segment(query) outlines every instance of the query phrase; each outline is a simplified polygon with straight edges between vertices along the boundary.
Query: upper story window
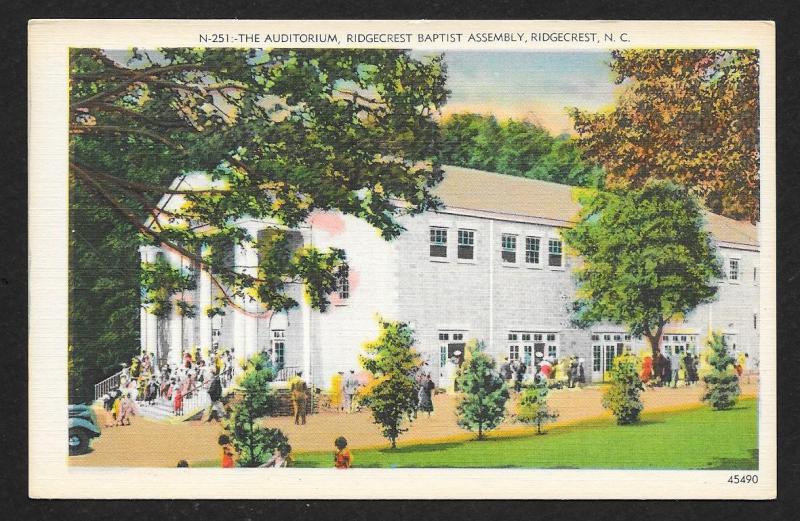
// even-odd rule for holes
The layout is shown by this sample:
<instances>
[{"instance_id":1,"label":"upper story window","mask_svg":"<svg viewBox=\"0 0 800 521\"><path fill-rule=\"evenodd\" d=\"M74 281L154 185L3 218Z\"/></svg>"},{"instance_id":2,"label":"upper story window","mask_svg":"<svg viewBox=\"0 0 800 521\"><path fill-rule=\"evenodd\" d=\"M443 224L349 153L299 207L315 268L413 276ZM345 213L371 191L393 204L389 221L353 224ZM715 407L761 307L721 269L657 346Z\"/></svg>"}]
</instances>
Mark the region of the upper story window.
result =
<instances>
[{"instance_id":1,"label":"upper story window","mask_svg":"<svg viewBox=\"0 0 800 521\"><path fill-rule=\"evenodd\" d=\"M470 260L474 259L474 252L475 234L474 230L458 229L458 246L457 253L458 259L466 259Z\"/></svg>"},{"instance_id":2,"label":"upper story window","mask_svg":"<svg viewBox=\"0 0 800 521\"><path fill-rule=\"evenodd\" d=\"M753 268L753 283L757 285L758 283L758 268L759 267L755 266Z\"/></svg>"},{"instance_id":3,"label":"upper story window","mask_svg":"<svg viewBox=\"0 0 800 521\"><path fill-rule=\"evenodd\" d=\"M739 259L731 258L729 260L728 273L728 277L730 281L734 282L738 282L739 278L739 266L740 262Z\"/></svg>"},{"instance_id":4,"label":"upper story window","mask_svg":"<svg viewBox=\"0 0 800 521\"><path fill-rule=\"evenodd\" d=\"M343 265L339 270L337 277L337 294L340 300L344 300L348 299L350 295L349 293L350 289L349 284L349 268L347 265Z\"/></svg>"},{"instance_id":5,"label":"upper story window","mask_svg":"<svg viewBox=\"0 0 800 521\"><path fill-rule=\"evenodd\" d=\"M509 234L502 234L501 238L502 258L504 262L511 263L516 263L516 248L517 236Z\"/></svg>"},{"instance_id":6,"label":"upper story window","mask_svg":"<svg viewBox=\"0 0 800 521\"><path fill-rule=\"evenodd\" d=\"M525 257L526 263L531 264L538 265L540 262L540 237L526 237L525 252Z\"/></svg>"},{"instance_id":7,"label":"upper story window","mask_svg":"<svg viewBox=\"0 0 800 521\"><path fill-rule=\"evenodd\" d=\"M549 254L548 261L549 266L554 267L561 267L563 263L562 241L559 239L549 239L548 244L548 250Z\"/></svg>"},{"instance_id":8,"label":"upper story window","mask_svg":"<svg viewBox=\"0 0 800 521\"><path fill-rule=\"evenodd\" d=\"M430 256L432 257L447 258L447 228L431 227L430 230Z\"/></svg>"}]
</instances>

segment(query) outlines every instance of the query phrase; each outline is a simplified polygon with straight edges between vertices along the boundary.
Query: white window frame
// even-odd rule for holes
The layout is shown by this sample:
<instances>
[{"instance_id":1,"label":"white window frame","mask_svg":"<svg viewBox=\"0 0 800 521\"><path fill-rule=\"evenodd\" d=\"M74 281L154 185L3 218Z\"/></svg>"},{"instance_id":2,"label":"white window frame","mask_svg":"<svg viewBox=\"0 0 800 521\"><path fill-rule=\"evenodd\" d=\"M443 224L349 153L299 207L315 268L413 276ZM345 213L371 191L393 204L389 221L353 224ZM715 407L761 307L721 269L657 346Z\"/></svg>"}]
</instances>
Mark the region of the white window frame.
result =
<instances>
[{"instance_id":1,"label":"white window frame","mask_svg":"<svg viewBox=\"0 0 800 521\"><path fill-rule=\"evenodd\" d=\"M727 259L726 272L726 276L729 282L733 284L739 284L741 280L742 266L741 257L732 256ZM734 273L733 266L734 262L736 265L736 269ZM735 273L735 277L731 276Z\"/></svg>"},{"instance_id":2,"label":"white window frame","mask_svg":"<svg viewBox=\"0 0 800 521\"><path fill-rule=\"evenodd\" d=\"M349 266L342 268L337 276L337 288L336 292L339 300L336 304L341 306L346 304L350 297L349 270Z\"/></svg>"},{"instance_id":3,"label":"white window frame","mask_svg":"<svg viewBox=\"0 0 800 521\"><path fill-rule=\"evenodd\" d=\"M271 331L271 359L274 367L282 363L285 367L286 359L286 345L285 330L280 330L276 329Z\"/></svg>"},{"instance_id":4,"label":"white window frame","mask_svg":"<svg viewBox=\"0 0 800 521\"><path fill-rule=\"evenodd\" d=\"M459 228L457 230L456 259L460 263L476 263L476 253L477 249L476 244L476 237L477 233L476 230L468 228ZM469 246L472 250L472 256L469 258L461 258L459 251L462 246ZM471 234L471 244L462 244L462 234Z\"/></svg>"},{"instance_id":5,"label":"white window frame","mask_svg":"<svg viewBox=\"0 0 800 521\"><path fill-rule=\"evenodd\" d=\"M548 237L547 265L550 270L559 271L565 271L565 260L563 239L559 237ZM560 265L558 266L551 265L550 259L551 255L551 242L558 241L559 245Z\"/></svg>"},{"instance_id":6,"label":"white window frame","mask_svg":"<svg viewBox=\"0 0 800 521\"><path fill-rule=\"evenodd\" d=\"M444 226L430 225L428 232L428 258L434 262L448 262L449 252L448 244L449 240L449 228ZM431 248L435 246L444 246L444 256L440 256L432 255ZM440 243L434 241L435 232L443 232L444 241Z\"/></svg>"},{"instance_id":7,"label":"white window frame","mask_svg":"<svg viewBox=\"0 0 800 521\"><path fill-rule=\"evenodd\" d=\"M530 268L537 269L541 269L543 264L542 260L542 238L539 236L532 235L530 236L525 236L525 257L524 261L526 266ZM534 250L529 249L529 240L535 240L537 243L537 248L535 251L536 255L538 258L537 262L529 262L528 258L528 254L534 252Z\"/></svg>"},{"instance_id":8,"label":"white window frame","mask_svg":"<svg viewBox=\"0 0 800 521\"><path fill-rule=\"evenodd\" d=\"M503 266L512 267L516 267L519 261L518 250L518 241L519 235L514 233L501 233L501 262ZM513 252L514 256L514 261L507 261L503 255L506 252ZM513 240L514 249L507 247L507 240Z\"/></svg>"}]
</instances>

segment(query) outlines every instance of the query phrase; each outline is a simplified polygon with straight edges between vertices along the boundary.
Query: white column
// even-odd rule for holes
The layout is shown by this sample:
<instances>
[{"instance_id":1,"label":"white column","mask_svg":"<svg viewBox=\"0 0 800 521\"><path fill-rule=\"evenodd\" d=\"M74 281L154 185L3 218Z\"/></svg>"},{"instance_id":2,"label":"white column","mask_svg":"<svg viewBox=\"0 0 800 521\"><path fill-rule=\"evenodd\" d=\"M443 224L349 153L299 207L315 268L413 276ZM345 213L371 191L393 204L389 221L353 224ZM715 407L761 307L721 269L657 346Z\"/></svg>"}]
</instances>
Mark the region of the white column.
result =
<instances>
[{"instance_id":1,"label":"white column","mask_svg":"<svg viewBox=\"0 0 800 521\"><path fill-rule=\"evenodd\" d=\"M212 305L212 282L210 273L201 267L199 275L198 288L198 307L199 335L197 343L201 351L206 353L210 351L212 343L212 319L208 316L206 312Z\"/></svg>"},{"instance_id":2,"label":"white column","mask_svg":"<svg viewBox=\"0 0 800 521\"><path fill-rule=\"evenodd\" d=\"M249 358L257 352L257 319L254 315L259 312L257 303L252 302L250 297L236 299L237 303L245 312L234 310L234 349L236 358ZM263 224L251 221L240 225L251 235L253 241L246 242L235 248L235 266L238 271L253 276L257 275L258 256L256 240L258 231L263 228Z\"/></svg>"},{"instance_id":3,"label":"white column","mask_svg":"<svg viewBox=\"0 0 800 521\"><path fill-rule=\"evenodd\" d=\"M308 300L305 294L305 286L301 290L300 304L302 321L303 363L302 362L303 379L311 385L313 385L312 376L312 352L311 317L312 311ZM304 245L308 244L313 245L313 241L312 230L310 229L302 233Z\"/></svg>"},{"instance_id":4,"label":"white column","mask_svg":"<svg viewBox=\"0 0 800 521\"><path fill-rule=\"evenodd\" d=\"M182 355L183 342L182 333L182 316L178 311L177 305L173 302L169 319L170 339L168 357L168 361L174 367L180 364ZM173 269L182 269L182 262L180 254L170 250L167 255L170 265Z\"/></svg>"},{"instance_id":5,"label":"white column","mask_svg":"<svg viewBox=\"0 0 800 521\"><path fill-rule=\"evenodd\" d=\"M140 342L142 350L154 354L157 358L157 318L154 314L149 313L142 308L140 315L141 322L140 327ZM141 246L139 249L142 261L148 263L154 263L155 261L158 248L154 246Z\"/></svg>"}]
</instances>

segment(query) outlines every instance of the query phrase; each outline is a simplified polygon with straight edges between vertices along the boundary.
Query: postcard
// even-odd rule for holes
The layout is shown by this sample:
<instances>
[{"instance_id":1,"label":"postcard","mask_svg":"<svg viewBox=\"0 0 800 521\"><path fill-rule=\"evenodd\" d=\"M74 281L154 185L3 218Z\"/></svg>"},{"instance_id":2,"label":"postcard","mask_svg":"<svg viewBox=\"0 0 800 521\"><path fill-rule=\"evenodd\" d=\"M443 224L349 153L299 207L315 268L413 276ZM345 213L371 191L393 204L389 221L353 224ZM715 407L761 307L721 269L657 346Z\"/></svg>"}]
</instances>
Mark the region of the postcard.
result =
<instances>
[{"instance_id":1,"label":"postcard","mask_svg":"<svg viewBox=\"0 0 800 521\"><path fill-rule=\"evenodd\" d=\"M36 20L29 23L30 197L29 494L36 498L289 498L570 499L575 498L768 499L776 496L775 30L772 22Z\"/></svg>"}]
</instances>

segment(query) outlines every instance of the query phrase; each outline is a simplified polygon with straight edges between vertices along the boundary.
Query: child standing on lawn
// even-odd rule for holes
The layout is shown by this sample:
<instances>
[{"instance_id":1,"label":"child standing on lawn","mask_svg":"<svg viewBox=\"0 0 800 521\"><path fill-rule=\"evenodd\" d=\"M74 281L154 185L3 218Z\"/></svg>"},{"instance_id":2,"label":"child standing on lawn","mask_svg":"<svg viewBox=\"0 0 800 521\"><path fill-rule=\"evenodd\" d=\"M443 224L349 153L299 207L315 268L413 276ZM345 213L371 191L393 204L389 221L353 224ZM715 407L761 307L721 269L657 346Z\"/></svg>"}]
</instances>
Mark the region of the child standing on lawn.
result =
<instances>
[{"instance_id":1,"label":"child standing on lawn","mask_svg":"<svg viewBox=\"0 0 800 521\"><path fill-rule=\"evenodd\" d=\"M342 435L335 440L335 444L337 451L334 456L335 469L347 469L351 467L352 460L352 456L349 449L347 447L347 440Z\"/></svg>"}]
</instances>

